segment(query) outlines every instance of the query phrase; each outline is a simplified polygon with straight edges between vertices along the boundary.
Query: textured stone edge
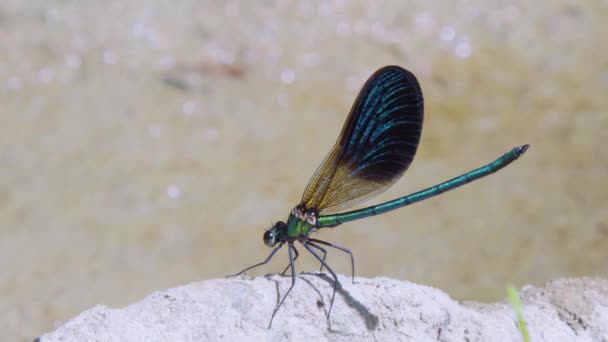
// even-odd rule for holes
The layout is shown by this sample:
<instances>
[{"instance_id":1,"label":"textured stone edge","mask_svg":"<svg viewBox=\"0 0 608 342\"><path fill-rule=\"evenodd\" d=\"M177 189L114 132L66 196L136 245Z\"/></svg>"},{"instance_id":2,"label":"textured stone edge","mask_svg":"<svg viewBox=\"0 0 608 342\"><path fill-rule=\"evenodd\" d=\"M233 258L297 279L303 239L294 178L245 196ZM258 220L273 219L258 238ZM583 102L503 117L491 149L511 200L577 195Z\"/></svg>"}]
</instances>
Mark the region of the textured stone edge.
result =
<instances>
[{"instance_id":1,"label":"textured stone edge","mask_svg":"<svg viewBox=\"0 0 608 342\"><path fill-rule=\"evenodd\" d=\"M69 320L56 330L37 339L41 342L83 340L116 341L178 341L258 339L275 340L305 339L346 341L375 339L382 340L439 341L520 341L521 337L513 310L506 301L489 304L471 302L459 303L438 289L387 278L357 278L357 284L352 284L349 277L339 276L340 283L331 317L331 332L325 317L331 296L333 281L325 274L302 274L297 277L297 283L275 318L272 329L267 329L270 316L279 299L291 285L291 278L275 275L252 278L214 279L157 292L132 305L119 309L98 305ZM571 278L551 281L543 287L524 286L520 291L523 313L532 341L608 341L608 280L597 278Z\"/></svg>"}]
</instances>

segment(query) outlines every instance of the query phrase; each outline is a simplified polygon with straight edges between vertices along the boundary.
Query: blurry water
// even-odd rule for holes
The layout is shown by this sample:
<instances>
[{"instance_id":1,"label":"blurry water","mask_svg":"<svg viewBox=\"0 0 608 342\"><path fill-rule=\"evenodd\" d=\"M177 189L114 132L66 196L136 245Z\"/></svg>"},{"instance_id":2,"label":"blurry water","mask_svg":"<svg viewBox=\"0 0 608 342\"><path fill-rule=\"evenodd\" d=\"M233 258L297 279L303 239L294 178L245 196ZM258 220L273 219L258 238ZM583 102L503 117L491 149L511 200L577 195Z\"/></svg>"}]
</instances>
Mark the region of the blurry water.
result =
<instances>
[{"instance_id":1,"label":"blurry water","mask_svg":"<svg viewBox=\"0 0 608 342\"><path fill-rule=\"evenodd\" d=\"M276 1L263 7L239 1L180 1L179 5L164 1L58 2L3 1L0 6L0 323L7 340L29 340L81 311L98 303L121 307L156 290L233 273L267 257L261 234L274 221L286 218L315 169L335 141L357 91L372 71L386 64L399 64L418 74L426 99L426 118L419 154L404 179L373 203L404 195L487 163L517 144L531 143L529 154L499 173L464 188L399 211L345 225L317 236L354 250L358 275L393 277L436 286L461 299L492 300L503 298L506 282L541 284L554 277L585 275L608 276L608 177L607 57L603 45L608 40L607 5L599 0L573 5L565 0L524 3L485 2L483 8L468 2L389 1ZM328 259L339 273L349 273L349 258L332 252ZM287 260L280 252L276 262L256 274L280 271ZM315 270L312 258L302 256L298 270Z\"/></svg>"}]
</instances>

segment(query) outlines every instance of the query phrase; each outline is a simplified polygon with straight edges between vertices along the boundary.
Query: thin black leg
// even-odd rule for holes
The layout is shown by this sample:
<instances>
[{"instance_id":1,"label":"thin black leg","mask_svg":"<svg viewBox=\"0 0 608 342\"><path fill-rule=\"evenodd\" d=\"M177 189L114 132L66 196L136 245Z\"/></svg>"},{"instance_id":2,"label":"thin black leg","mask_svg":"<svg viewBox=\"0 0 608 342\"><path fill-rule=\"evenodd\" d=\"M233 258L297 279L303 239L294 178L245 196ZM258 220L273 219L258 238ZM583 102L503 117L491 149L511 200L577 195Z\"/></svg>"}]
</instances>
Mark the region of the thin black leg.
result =
<instances>
[{"instance_id":1,"label":"thin black leg","mask_svg":"<svg viewBox=\"0 0 608 342\"><path fill-rule=\"evenodd\" d=\"M351 260L352 278L352 283L355 284L355 280L354 273L355 275L354 258L352 252L348 249L325 241L312 238L308 238L307 240L332 247L342 251L350 255Z\"/></svg>"},{"instance_id":2,"label":"thin black leg","mask_svg":"<svg viewBox=\"0 0 608 342\"><path fill-rule=\"evenodd\" d=\"M291 249L292 247L295 253L295 256L293 260L294 263L297 259L299 255L299 253L297 249L296 249L294 245L291 245ZM284 270L284 271L280 274L284 276L287 270L290 268L291 264L288 264Z\"/></svg>"},{"instance_id":3,"label":"thin black leg","mask_svg":"<svg viewBox=\"0 0 608 342\"><path fill-rule=\"evenodd\" d=\"M282 247L284 243L282 241L270 254L264 261L249 267L243 270L236 274L227 276L228 277L233 277L238 276L247 271L254 268L268 263L272 258L277 251Z\"/></svg>"},{"instance_id":4,"label":"thin black leg","mask_svg":"<svg viewBox=\"0 0 608 342\"><path fill-rule=\"evenodd\" d=\"M324 261L326 260L327 250L324 249L317 245L311 245L319 250L323 253L323 257L322 260ZM323 267L324 267L322 262L320 269L319 268L319 272L322 272Z\"/></svg>"},{"instance_id":5,"label":"thin black leg","mask_svg":"<svg viewBox=\"0 0 608 342\"><path fill-rule=\"evenodd\" d=\"M335 273L322 258L313 251L310 247L311 246L318 248L321 248L308 240L302 243L306 249L318 259L326 269L330 272L334 279L334 283L332 296L327 316L328 327L330 331L331 329L330 316L334 301L337 287L338 283L338 279Z\"/></svg>"},{"instance_id":6,"label":"thin black leg","mask_svg":"<svg viewBox=\"0 0 608 342\"><path fill-rule=\"evenodd\" d=\"M289 241L288 246L289 255L291 271L292 283L290 287L283 297L279 304L277 306L274 310L269 324L268 329L270 329L275 315L280 307L283 303L286 298L295 285L296 277L295 270L294 261L292 253L293 243Z\"/></svg>"}]
</instances>

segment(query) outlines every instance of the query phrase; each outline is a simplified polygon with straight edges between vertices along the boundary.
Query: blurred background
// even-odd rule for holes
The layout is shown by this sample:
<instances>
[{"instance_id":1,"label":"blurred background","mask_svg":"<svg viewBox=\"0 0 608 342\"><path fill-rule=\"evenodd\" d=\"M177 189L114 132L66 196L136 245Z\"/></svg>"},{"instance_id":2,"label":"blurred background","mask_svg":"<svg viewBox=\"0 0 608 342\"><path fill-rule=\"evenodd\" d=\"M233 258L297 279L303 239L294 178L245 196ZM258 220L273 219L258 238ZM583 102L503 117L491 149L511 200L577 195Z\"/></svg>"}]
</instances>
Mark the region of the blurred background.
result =
<instances>
[{"instance_id":1,"label":"blurred background","mask_svg":"<svg viewBox=\"0 0 608 342\"><path fill-rule=\"evenodd\" d=\"M506 283L541 285L554 277L608 276L608 112L607 2L603 1L450 1L266 1L113 1L103 2L3 0L0 5L0 316L3 340L30 340L93 305L124 306L158 290L234 273L265 258L270 251L262 242L262 234L274 221L286 219L310 178L335 141L355 97L369 75L383 65L398 64L417 74L426 99L425 125L418 154L406 175L388 192L366 204L374 204L425 188L491 161L514 146L528 143L532 146L523 158L496 174L449 193L403 209L320 232L315 236L353 250L357 276L394 278L437 287L462 300L501 301ZM350 274L349 256L331 250L328 259L338 273ZM283 249L268 266L248 275L281 272L288 259ZM318 264L304 253L297 264L297 271L317 271Z\"/></svg>"}]
</instances>

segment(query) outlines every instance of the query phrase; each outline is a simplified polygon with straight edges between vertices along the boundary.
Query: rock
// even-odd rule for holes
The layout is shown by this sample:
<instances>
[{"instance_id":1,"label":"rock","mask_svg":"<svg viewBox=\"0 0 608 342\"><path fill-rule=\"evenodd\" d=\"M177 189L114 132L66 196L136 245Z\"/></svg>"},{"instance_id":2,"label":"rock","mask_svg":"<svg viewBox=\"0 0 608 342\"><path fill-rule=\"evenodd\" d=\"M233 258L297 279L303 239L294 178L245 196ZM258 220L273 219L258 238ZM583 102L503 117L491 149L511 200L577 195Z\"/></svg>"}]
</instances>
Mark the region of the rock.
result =
<instances>
[{"instance_id":1,"label":"rock","mask_svg":"<svg viewBox=\"0 0 608 342\"><path fill-rule=\"evenodd\" d=\"M328 340L337 341L522 341L513 309L506 301L490 304L455 301L439 289L386 278L357 278L354 285L349 277L339 276L340 282L331 315L331 331L326 320L333 282L327 274L300 274L295 286L277 313L269 330L268 325L274 308L291 283L291 278L275 275L253 278L214 279L158 292L124 308L114 309L99 305L83 312L54 331L39 337L40 342L63 341L170 341L257 340L278 341L289 340L312 341ZM608 280L595 278L557 279L542 288L524 287L521 292L523 312L532 341L608 341Z\"/></svg>"}]
</instances>

